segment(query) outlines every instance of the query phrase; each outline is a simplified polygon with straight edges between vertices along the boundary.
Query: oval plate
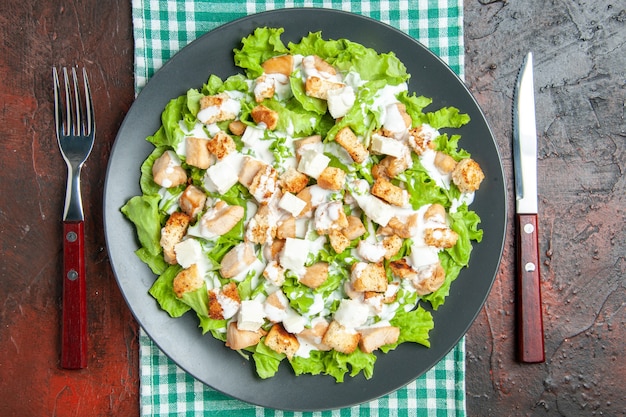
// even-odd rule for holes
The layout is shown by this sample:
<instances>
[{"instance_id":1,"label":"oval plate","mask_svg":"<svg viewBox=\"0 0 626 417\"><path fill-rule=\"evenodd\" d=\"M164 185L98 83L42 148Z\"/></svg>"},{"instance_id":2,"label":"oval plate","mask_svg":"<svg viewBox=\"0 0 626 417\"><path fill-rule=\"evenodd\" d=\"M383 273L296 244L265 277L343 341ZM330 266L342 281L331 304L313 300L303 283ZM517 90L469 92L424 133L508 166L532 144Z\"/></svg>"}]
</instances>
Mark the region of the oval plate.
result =
<instances>
[{"instance_id":1,"label":"oval plate","mask_svg":"<svg viewBox=\"0 0 626 417\"><path fill-rule=\"evenodd\" d=\"M119 131L110 157L104 190L104 211L105 233L110 260L120 288L135 318L162 351L187 372L205 384L228 395L256 405L285 410L323 410L350 406L380 397L409 383L431 368L456 345L469 328L485 302L499 266L506 228L506 194L502 168L495 141L483 114L469 91L451 69L425 47L407 35L385 24L363 16L327 9L283 9L249 16L217 28L187 45L162 67L149 81L130 109ZM142 194L139 187L140 165L154 147L144 139L160 127L160 114L169 100L183 94L190 88L200 88L212 73L224 78L241 71L233 65L233 48L240 47L241 39L263 26L284 28L283 42L298 41L310 32L322 31L324 39L347 38L383 53L393 51L406 66L411 75L409 90L433 99L433 108L453 106L470 115L472 122L454 132L462 135L461 144L483 168L486 177L471 207L482 218L483 242L475 245L469 267L464 269L452 286L447 302L433 313L435 326L430 335L431 349L415 344L403 344L391 353L378 355L373 378L366 380L361 374L338 385L332 376L296 376L284 363L274 378L262 380L256 376L253 364L208 335L202 336L195 314L189 313L178 319L170 318L147 292L156 277L133 253L138 247L134 227L119 210L130 197Z\"/></svg>"}]
</instances>

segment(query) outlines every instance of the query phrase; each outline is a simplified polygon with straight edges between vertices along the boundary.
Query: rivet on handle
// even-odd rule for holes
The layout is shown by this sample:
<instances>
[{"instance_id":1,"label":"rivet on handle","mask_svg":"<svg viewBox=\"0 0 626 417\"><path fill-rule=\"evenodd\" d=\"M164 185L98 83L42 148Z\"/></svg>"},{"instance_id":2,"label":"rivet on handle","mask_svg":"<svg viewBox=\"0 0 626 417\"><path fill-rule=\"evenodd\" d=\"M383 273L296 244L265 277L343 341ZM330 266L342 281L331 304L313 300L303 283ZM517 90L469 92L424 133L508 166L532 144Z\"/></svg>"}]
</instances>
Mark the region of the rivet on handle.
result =
<instances>
[{"instance_id":1,"label":"rivet on handle","mask_svg":"<svg viewBox=\"0 0 626 417\"><path fill-rule=\"evenodd\" d=\"M75 242L76 241L78 236L77 235L74 231L71 231L67 233L66 236L67 241L71 242Z\"/></svg>"}]
</instances>

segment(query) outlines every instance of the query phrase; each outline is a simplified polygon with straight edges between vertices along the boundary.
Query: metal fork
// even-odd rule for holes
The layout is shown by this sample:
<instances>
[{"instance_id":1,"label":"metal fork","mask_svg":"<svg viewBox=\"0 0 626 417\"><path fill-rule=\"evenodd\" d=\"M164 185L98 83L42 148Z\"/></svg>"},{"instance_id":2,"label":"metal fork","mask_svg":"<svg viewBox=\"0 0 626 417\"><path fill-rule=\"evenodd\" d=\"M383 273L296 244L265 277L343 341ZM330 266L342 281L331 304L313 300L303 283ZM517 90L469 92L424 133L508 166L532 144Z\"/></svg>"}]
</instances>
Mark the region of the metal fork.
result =
<instances>
[{"instance_id":1,"label":"metal fork","mask_svg":"<svg viewBox=\"0 0 626 417\"><path fill-rule=\"evenodd\" d=\"M63 311L61 357L61 367L68 369L78 369L87 367L87 331L86 282L84 256L84 217L81 198L80 183L81 168L92 150L95 136L95 124L92 98L86 70L82 68L82 88L80 88L76 68L71 68L71 78L66 67L62 68L62 83L60 83L58 70L54 66L53 74L56 136L61 153L66 163L68 175L63 220L64 247L63 268ZM84 102L81 98L80 89L84 95Z\"/></svg>"}]
</instances>

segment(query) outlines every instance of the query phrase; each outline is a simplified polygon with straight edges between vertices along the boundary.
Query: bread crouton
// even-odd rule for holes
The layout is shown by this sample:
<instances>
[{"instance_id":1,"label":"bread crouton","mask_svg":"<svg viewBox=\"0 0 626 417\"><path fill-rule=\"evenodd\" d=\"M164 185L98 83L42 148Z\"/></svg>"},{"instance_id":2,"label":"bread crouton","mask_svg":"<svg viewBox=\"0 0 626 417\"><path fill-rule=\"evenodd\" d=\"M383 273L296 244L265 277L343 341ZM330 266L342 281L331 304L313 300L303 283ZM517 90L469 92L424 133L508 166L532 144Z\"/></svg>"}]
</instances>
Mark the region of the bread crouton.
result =
<instances>
[{"instance_id":1,"label":"bread crouton","mask_svg":"<svg viewBox=\"0 0 626 417\"><path fill-rule=\"evenodd\" d=\"M311 97L318 98L324 100L328 100L328 91L335 89L340 89L346 86L345 84L338 82L332 81L315 76L308 76L305 82L305 91L306 95Z\"/></svg>"},{"instance_id":2,"label":"bread crouton","mask_svg":"<svg viewBox=\"0 0 626 417\"><path fill-rule=\"evenodd\" d=\"M312 195L309 187L306 187L296 194L297 197L306 202L305 206L302 210L298 218L307 217L311 215L313 210L312 199Z\"/></svg>"},{"instance_id":3,"label":"bread crouton","mask_svg":"<svg viewBox=\"0 0 626 417\"><path fill-rule=\"evenodd\" d=\"M190 184L184 191L179 198L179 205L182 211L193 219L198 214L203 210L207 199L206 194L199 188L195 186Z\"/></svg>"},{"instance_id":4,"label":"bread crouton","mask_svg":"<svg viewBox=\"0 0 626 417\"><path fill-rule=\"evenodd\" d=\"M439 227L435 228L428 228L424 230L424 242L429 246L433 246L439 248L449 248L453 247L456 243L458 239L458 234L450 228L446 227Z\"/></svg>"},{"instance_id":5,"label":"bread crouton","mask_svg":"<svg viewBox=\"0 0 626 417\"><path fill-rule=\"evenodd\" d=\"M371 194L376 196L382 199L388 203L397 206L402 207L408 203L408 195L407 191L393 184L385 178L378 178L375 182L371 189Z\"/></svg>"},{"instance_id":6,"label":"bread crouton","mask_svg":"<svg viewBox=\"0 0 626 417\"><path fill-rule=\"evenodd\" d=\"M288 54L283 55L275 56L264 61L261 65L265 73L270 74L274 74L278 73L287 76L289 76L293 70L293 56Z\"/></svg>"},{"instance_id":7,"label":"bread crouton","mask_svg":"<svg viewBox=\"0 0 626 417\"><path fill-rule=\"evenodd\" d=\"M331 229L328 234L329 241L331 246L336 253L342 253L350 245L350 241L343 233L343 232L338 229Z\"/></svg>"},{"instance_id":8,"label":"bread crouton","mask_svg":"<svg viewBox=\"0 0 626 417\"><path fill-rule=\"evenodd\" d=\"M279 176L280 182L283 192L289 192L293 194L297 194L305 188L308 184L309 180L308 176L298 171L294 167L289 167L284 173Z\"/></svg>"},{"instance_id":9,"label":"bread crouton","mask_svg":"<svg viewBox=\"0 0 626 417\"><path fill-rule=\"evenodd\" d=\"M435 166L440 173L445 175L451 173L454 169L458 163L451 156L445 153L440 151L436 151L434 162Z\"/></svg>"},{"instance_id":10,"label":"bread crouton","mask_svg":"<svg viewBox=\"0 0 626 417\"><path fill-rule=\"evenodd\" d=\"M389 178L393 178L400 174L406 170L411 166L412 162L410 155L406 155L401 157L387 156L379 163L386 168L385 173Z\"/></svg>"},{"instance_id":11,"label":"bread crouton","mask_svg":"<svg viewBox=\"0 0 626 417\"><path fill-rule=\"evenodd\" d=\"M161 230L160 244L163 249L164 257L165 261L170 264L176 264L175 245L181 241L185 234L190 223L191 218L187 214L180 212L173 212L170 216Z\"/></svg>"},{"instance_id":12,"label":"bread crouton","mask_svg":"<svg viewBox=\"0 0 626 417\"><path fill-rule=\"evenodd\" d=\"M228 128L231 133L236 136L241 136L243 135L245 131L247 126L240 120L234 120L228 124Z\"/></svg>"},{"instance_id":13,"label":"bread crouton","mask_svg":"<svg viewBox=\"0 0 626 417\"><path fill-rule=\"evenodd\" d=\"M192 292L201 288L204 284L204 279L200 275L197 264L192 264L190 267L179 272L174 279L172 284L173 286L173 290L177 297L180 298L186 293Z\"/></svg>"},{"instance_id":14,"label":"bread crouton","mask_svg":"<svg viewBox=\"0 0 626 417\"><path fill-rule=\"evenodd\" d=\"M240 350L258 344L262 337L266 333L262 328L256 331L240 330L237 326L237 322L233 321L228 325L225 345L234 350Z\"/></svg>"},{"instance_id":15,"label":"bread crouton","mask_svg":"<svg viewBox=\"0 0 626 417\"><path fill-rule=\"evenodd\" d=\"M255 80L255 85L253 90L256 102L259 103L263 102L266 99L272 98L274 95L276 90L275 86L275 82L274 78L269 77L264 73Z\"/></svg>"},{"instance_id":16,"label":"bread crouton","mask_svg":"<svg viewBox=\"0 0 626 417\"><path fill-rule=\"evenodd\" d=\"M306 268L306 271L302 277L299 280L301 283L310 288L315 289L321 285L328 279L328 275L329 265L327 262L318 262Z\"/></svg>"},{"instance_id":17,"label":"bread crouton","mask_svg":"<svg viewBox=\"0 0 626 417\"><path fill-rule=\"evenodd\" d=\"M350 128L346 126L337 133L335 137L335 141L347 151L350 156L355 162L359 164L364 162L368 157L369 153L366 147L362 144L354 133Z\"/></svg>"},{"instance_id":18,"label":"bread crouton","mask_svg":"<svg viewBox=\"0 0 626 417\"><path fill-rule=\"evenodd\" d=\"M206 234L220 236L225 234L232 230L243 217L245 212L244 208L238 205L229 205L223 201L218 201L215 206L209 209L200 219L200 226L202 231Z\"/></svg>"},{"instance_id":19,"label":"bread crouton","mask_svg":"<svg viewBox=\"0 0 626 417\"><path fill-rule=\"evenodd\" d=\"M233 139L226 133L220 130L213 138L208 141L207 145L207 149L219 160L223 159L226 156L232 152L236 151L236 145Z\"/></svg>"},{"instance_id":20,"label":"bread crouton","mask_svg":"<svg viewBox=\"0 0 626 417\"><path fill-rule=\"evenodd\" d=\"M212 124L217 122L231 120L237 118L237 113L232 111L229 107L224 105L231 99L227 93L220 93L220 94L208 96L203 96L200 100L200 110L197 116L200 121L205 124Z\"/></svg>"},{"instance_id":21,"label":"bread crouton","mask_svg":"<svg viewBox=\"0 0 626 417\"><path fill-rule=\"evenodd\" d=\"M378 227L377 234L380 235L387 235L389 236L395 234L401 238L406 239L412 237L414 231L418 225L419 217L418 213L413 213L404 220L402 220L395 216L390 219L386 227Z\"/></svg>"},{"instance_id":22,"label":"bread crouton","mask_svg":"<svg viewBox=\"0 0 626 417\"><path fill-rule=\"evenodd\" d=\"M267 165L262 161L249 156L244 156L242 166L240 171L238 175L238 181L247 188L249 188L254 178L260 170Z\"/></svg>"},{"instance_id":23,"label":"bread crouton","mask_svg":"<svg viewBox=\"0 0 626 417\"><path fill-rule=\"evenodd\" d=\"M176 154L172 151L165 151L160 157L156 159L152 167L153 181L161 187L169 188L178 186L185 183L187 180L187 176L185 170L181 167L181 163Z\"/></svg>"},{"instance_id":24,"label":"bread crouton","mask_svg":"<svg viewBox=\"0 0 626 417\"><path fill-rule=\"evenodd\" d=\"M295 148L296 158L298 162L303 152L310 149L316 150L319 146L321 152L322 139L321 135L314 135L298 139L293 142L294 150Z\"/></svg>"},{"instance_id":25,"label":"bread crouton","mask_svg":"<svg viewBox=\"0 0 626 417\"><path fill-rule=\"evenodd\" d=\"M185 138L186 144L186 164L202 169L207 169L212 163L211 155L207 147L208 140L203 138L189 137Z\"/></svg>"},{"instance_id":26,"label":"bread crouton","mask_svg":"<svg viewBox=\"0 0 626 417\"><path fill-rule=\"evenodd\" d=\"M270 209L268 205L264 204L258 207L258 209L254 216L248 223L246 234L246 238L251 242L259 244L264 244L272 241L276 237L277 229L277 225L270 218Z\"/></svg>"},{"instance_id":27,"label":"bread crouton","mask_svg":"<svg viewBox=\"0 0 626 417\"><path fill-rule=\"evenodd\" d=\"M277 112L263 105L258 105L251 110L251 115L255 123L259 124L263 123L269 130L273 130L277 128L279 116Z\"/></svg>"},{"instance_id":28,"label":"bread crouton","mask_svg":"<svg viewBox=\"0 0 626 417\"><path fill-rule=\"evenodd\" d=\"M284 269L279 265L277 261L273 260L268 262L262 274L264 278L274 285L277 286L282 286L285 280Z\"/></svg>"},{"instance_id":29,"label":"bread crouton","mask_svg":"<svg viewBox=\"0 0 626 417\"><path fill-rule=\"evenodd\" d=\"M347 220L348 224L341 231L346 238L351 241L358 238L364 234L365 234L366 230L360 218L355 216L347 216Z\"/></svg>"},{"instance_id":30,"label":"bread crouton","mask_svg":"<svg viewBox=\"0 0 626 417\"><path fill-rule=\"evenodd\" d=\"M365 353L371 353L382 346L397 342L400 334L400 328L393 326L383 326L379 327L375 327L364 329L359 332L361 336L359 344L360 349Z\"/></svg>"},{"instance_id":31,"label":"bread crouton","mask_svg":"<svg viewBox=\"0 0 626 417\"><path fill-rule=\"evenodd\" d=\"M437 263L424 268L420 269L416 275L412 277L411 282L416 290L417 294L423 296L431 293L439 289L445 281L445 271L441 264Z\"/></svg>"},{"instance_id":32,"label":"bread crouton","mask_svg":"<svg viewBox=\"0 0 626 417\"><path fill-rule=\"evenodd\" d=\"M299 348L300 344L295 335L288 333L280 323L274 324L265 338L264 342L266 346L278 353L283 353L291 360Z\"/></svg>"},{"instance_id":33,"label":"bread crouton","mask_svg":"<svg viewBox=\"0 0 626 417\"><path fill-rule=\"evenodd\" d=\"M333 320L328 327L322 339L322 343L339 352L349 354L353 352L357 349L360 339L360 334L354 330L348 329L343 326L336 321Z\"/></svg>"},{"instance_id":34,"label":"bread crouton","mask_svg":"<svg viewBox=\"0 0 626 417\"><path fill-rule=\"evenodd\" d=\"M231 249L222 259L220 267L220 274L225 278L232 278L244 271L257 259L254 249L254 244L247 242L242 242Z\"/></svg>"},{"instance_id":35,"label":"bread crouton","mask_svg":"<svg viewBox=\"0 0 626 417\"><path fill-rule=\"evenodd\" d=\"M380 263L375 263L357 262L351 266L351 279L352 285L355 291L367 291L382 292L386 291L388 283L384 266Z\"/></svg>"},{"instance_id":36,"label":"bread crouton","mask_svg":"<svg viewBox=\"0 0 626 417\"><path fill-rule=\"evenodd\" d=\"M215 288L208 291L209 303L209 317L218 320L228 319L232 317L236 314L241 303L241 300L237 289L237 285L232 281L221 288Z\"/></svg>"},{"instance_id":37,"label":"bread crouton","mask_svg":"<svg viewBox=\"0 0 626 417\"><path fill-rule=\"evenodd\" d=\"M342 201L336 200L320 204L316 209L314 216L314 226L318 234L327 234L332 230L340 230L348 226L347 217L344 211Z\"/></svg>"},{"instance_id":38,"label":"bread crouton","mask_svg":"<svg viewBox=\"0 0 626 417\"><path fill-rule=\"evenodd\" d=\"M457 186L462 193L470 193L476 191L485 177L483 172L478 163L472 159L466 158L458 162L452 173L452 180Z\"/></svg>"},{"instance_id":39,"label":"bread crouton","mask_svg":"<svg viewBox=\"0 0 626 417\"><path fill-rule=\"evenodd\" d=\"M412 149L416 154L421 155L428 149L434 149L435 145L433 141L436 138L437 134L436 130L429 126L425 125L421 125L409 130L408 143Z\"/></svg>"},{"instance_id":40,"label":"bread crouton","mask_svg":"<svg viewBox=\"0 0 626 417\"><path fill-rule=\"evenodd\" d=\"M337 191L342 189L345 183L346 173L342 169L335 167L327 166L322 172L317 179L317 184L321 187L325 189Z\"/></svg>"}]
</instances>

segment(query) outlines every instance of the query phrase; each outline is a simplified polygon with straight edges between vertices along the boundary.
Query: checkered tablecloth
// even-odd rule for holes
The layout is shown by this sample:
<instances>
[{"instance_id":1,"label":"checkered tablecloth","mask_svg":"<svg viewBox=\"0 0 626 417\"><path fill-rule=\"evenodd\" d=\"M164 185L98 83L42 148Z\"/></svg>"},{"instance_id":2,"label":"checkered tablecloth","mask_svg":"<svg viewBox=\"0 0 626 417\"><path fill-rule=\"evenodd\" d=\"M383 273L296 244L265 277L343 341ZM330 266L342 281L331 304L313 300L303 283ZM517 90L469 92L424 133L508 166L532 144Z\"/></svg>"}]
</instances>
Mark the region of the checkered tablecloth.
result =
<instances>
[{"instance_id":1,"label":"checkered tablecloth","mask_svg":"<svg viewBox=\"0 0 626 417\"><path fill-rule=\"evenodd\" d=\"M457 74L463 76L463 13L461 0L383 0L379 1L309 0L132 0L132 10L135 46L135 86L137 94L152 75L181 48L201 35L225 23L250 14L284 7L324 7L353 12L374 18L397 28L417 39L448 63ZM140 334L140 350L141 416L152 416L274 416L465 416L465 356L464 339L441 361L421 377L393 393L373 401L349 408L311 413L289 412L258 407L230 398L202 384L177 366L162 353L142 330Z\"/></svg>"}]
</instances>

